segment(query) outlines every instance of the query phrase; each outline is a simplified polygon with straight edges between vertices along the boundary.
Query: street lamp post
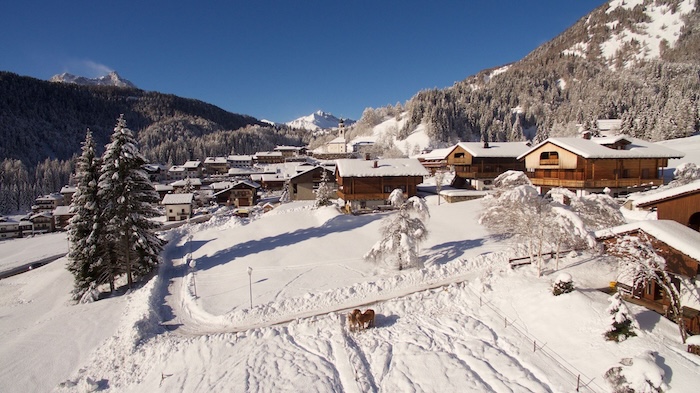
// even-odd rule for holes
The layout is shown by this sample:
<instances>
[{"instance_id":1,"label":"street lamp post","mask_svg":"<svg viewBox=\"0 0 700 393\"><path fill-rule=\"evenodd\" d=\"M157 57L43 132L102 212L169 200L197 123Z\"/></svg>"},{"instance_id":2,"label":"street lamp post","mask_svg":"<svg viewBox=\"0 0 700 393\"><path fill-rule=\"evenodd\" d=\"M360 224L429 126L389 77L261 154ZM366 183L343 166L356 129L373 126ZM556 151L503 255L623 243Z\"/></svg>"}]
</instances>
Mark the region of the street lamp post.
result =
<instances>
[{"instance_id":1,"label":"street lamp post","mask_svg":"<svg viewBox=\"0 0 700 393\"><path fill-rule=\"evenodd\" d=\"M250 309L252 309L252 271L253 271L252 267L248 267L247 270L247 272L249 276L249 284L250 302Z\"/></svg>"}]
</instances>

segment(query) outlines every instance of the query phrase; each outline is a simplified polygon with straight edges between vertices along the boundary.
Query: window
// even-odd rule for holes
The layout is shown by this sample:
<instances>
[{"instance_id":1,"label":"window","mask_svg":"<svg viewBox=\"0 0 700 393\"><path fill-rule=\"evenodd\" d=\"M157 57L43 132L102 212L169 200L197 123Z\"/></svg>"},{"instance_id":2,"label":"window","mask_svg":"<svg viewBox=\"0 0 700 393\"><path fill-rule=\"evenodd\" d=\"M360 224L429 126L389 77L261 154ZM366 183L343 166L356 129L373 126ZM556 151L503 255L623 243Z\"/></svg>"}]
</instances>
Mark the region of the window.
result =
<instances>
[{"instance_id":1,"label":"window","mask_svg":"<svg viewBox=\"0 0 700 393\"><path fill-rule=\"evenodd\" d=\"M463 158L465 157L465 153L463 152L458 152L454 154L454 158Z\"/></svg>"},{"instance_id":2,"label":"window","mask_svg":"<svg viewBox=\"0 0 700 393\"><path fill-rule=\"evenodd\" d=\"M540 165L558 165L559 161L558 152L552 151L550 152L542 152L540 155Z\"/></svg>"}]
</instances>

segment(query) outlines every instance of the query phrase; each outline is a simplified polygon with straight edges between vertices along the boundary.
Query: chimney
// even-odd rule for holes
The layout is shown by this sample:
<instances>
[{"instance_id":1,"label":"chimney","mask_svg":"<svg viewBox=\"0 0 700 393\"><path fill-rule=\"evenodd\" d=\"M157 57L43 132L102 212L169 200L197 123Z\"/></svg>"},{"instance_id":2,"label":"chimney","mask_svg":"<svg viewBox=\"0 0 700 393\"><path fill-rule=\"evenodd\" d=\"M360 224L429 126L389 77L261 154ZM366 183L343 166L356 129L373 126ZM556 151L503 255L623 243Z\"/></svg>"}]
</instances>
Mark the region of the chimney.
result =
<instances>
[{"instance_id":1,"label":"chimney","mask_svg":"<svg viewBox=\"0 0 700 393\"><path fill-rule=\"evenodd\" d=\"M364 159L366 160L370 160L370 153L365 153L364 155Z\"/></svg>"},{"instance_id":2,"label":"chimney","mask_svg":"<svg viewBox=\"0 0 700 393\"><path fill-rule=\"evenodd\" d=\"M377 160L374 160L373 164L373 168L378 168L378 164Z\"/></svg>"},{"instance_id":3,"label":"chimney","mask_svg":"<svg viewBox=\"0 0 700 393\"><path fill-rule=\"evenodd\" d=\"M583 131L581 135L583 139L590 140L591 138L591 131L587 130L585 131Z\"/></svg>"},{"instance_id":4,"label":"chimney","mask_svg":"<svg viewBox=\"0 0 700 393\"><path fill-rule=\"evenodd\" d=\"M485 149L489 148L489 143L488 141L484 141L483 144L483 148L487 148Z\"/></svg>"}]
</instances>

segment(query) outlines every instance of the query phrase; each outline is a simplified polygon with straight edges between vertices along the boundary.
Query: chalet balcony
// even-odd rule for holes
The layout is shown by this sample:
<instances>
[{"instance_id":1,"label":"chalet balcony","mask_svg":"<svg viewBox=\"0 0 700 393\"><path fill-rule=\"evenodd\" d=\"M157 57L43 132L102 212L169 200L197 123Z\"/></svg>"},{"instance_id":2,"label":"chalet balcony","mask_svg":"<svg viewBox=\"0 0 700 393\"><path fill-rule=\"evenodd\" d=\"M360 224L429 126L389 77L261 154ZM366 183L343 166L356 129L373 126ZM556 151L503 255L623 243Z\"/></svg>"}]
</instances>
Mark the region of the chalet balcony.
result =
<instances>
[{"instance_id":1,"label":"chalet balcony","mask_svg":"<svg viewBox=\"0 0 700 393\"><path fill-rule=\"evenodd\" d=\"M375 200L387 200L390 194L380 193L376 193L348 194L341 192L343 191L338 191L337 194L339 198L348 201L352 201Z\"/></svg>"},{"instance_id":2,"label":"chalet balcony","mask_svg":"<svg viewBox=\"0 0 700 393\"><path fill-rule=\"evenodd\" d=\"M664 180L656 178L628 178L606 179L586 179L583 171L554 171L546 172L546 170L539 170L527 173L534 186L555 187L560 187L576 189L599 188L619 188L632 187L644 185L662 185Z\"/></svg>"}]
</instances>

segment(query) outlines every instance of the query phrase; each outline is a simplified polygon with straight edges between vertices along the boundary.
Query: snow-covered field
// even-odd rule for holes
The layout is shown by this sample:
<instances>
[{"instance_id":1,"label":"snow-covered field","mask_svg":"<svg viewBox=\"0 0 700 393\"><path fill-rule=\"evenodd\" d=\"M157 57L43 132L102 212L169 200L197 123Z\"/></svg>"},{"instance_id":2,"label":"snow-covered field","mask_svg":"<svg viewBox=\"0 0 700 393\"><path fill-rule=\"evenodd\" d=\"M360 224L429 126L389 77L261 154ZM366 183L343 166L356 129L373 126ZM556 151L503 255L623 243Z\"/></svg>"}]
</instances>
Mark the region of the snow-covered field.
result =
<instances>
[{"instance_id":1,"label":"snow-covered field","mask_svg":"<svg viewBox=\"0 0 700 393\"><path fill-rule=\"evenodd\" d=\"M419 391L462 392L574 392L578 383L580 391L611 392L602 375L613 366L621 366L633 377L664 375L664 391L693 392L700 383L700 358L685 351L675 325L651 311L629 304L640 326L639 335L617 344L602 339L609 324L608 295L598 290L615 278L615 267L592 254L570 254L561 259L559 272L550 261L539 278L532 267L509 268L507 258L515 252L508 242L491 237L476 220L482 208L480 200L449 204L428 196L430 236L420 249L425 268L395 272L361 259L378 239L383 213L354 216L341 215L332 208L312 209L308 203L288 203L248 223L221 213L208 222L172 229L165 235L170 241L158 276L133 292L88 304L74 305L68 300L72 282L63 259L24 274L0 280L0 392L66 391L173 392L301 391L306 392L396 392ZM0 242L0 265L23 262L66 251L63 234ZM377 312L376 327L359 332L349 332L344 315L353 308L372 308ZM551 295L550 285L561 272L571 273L577 290L557 297ZM700 136L678 142L678 150L698 149ZM633 366L620 365L624 358L632 358ZM194 271L188 266L189 257L196 262Z\"/></svg>"}]
</instances>

